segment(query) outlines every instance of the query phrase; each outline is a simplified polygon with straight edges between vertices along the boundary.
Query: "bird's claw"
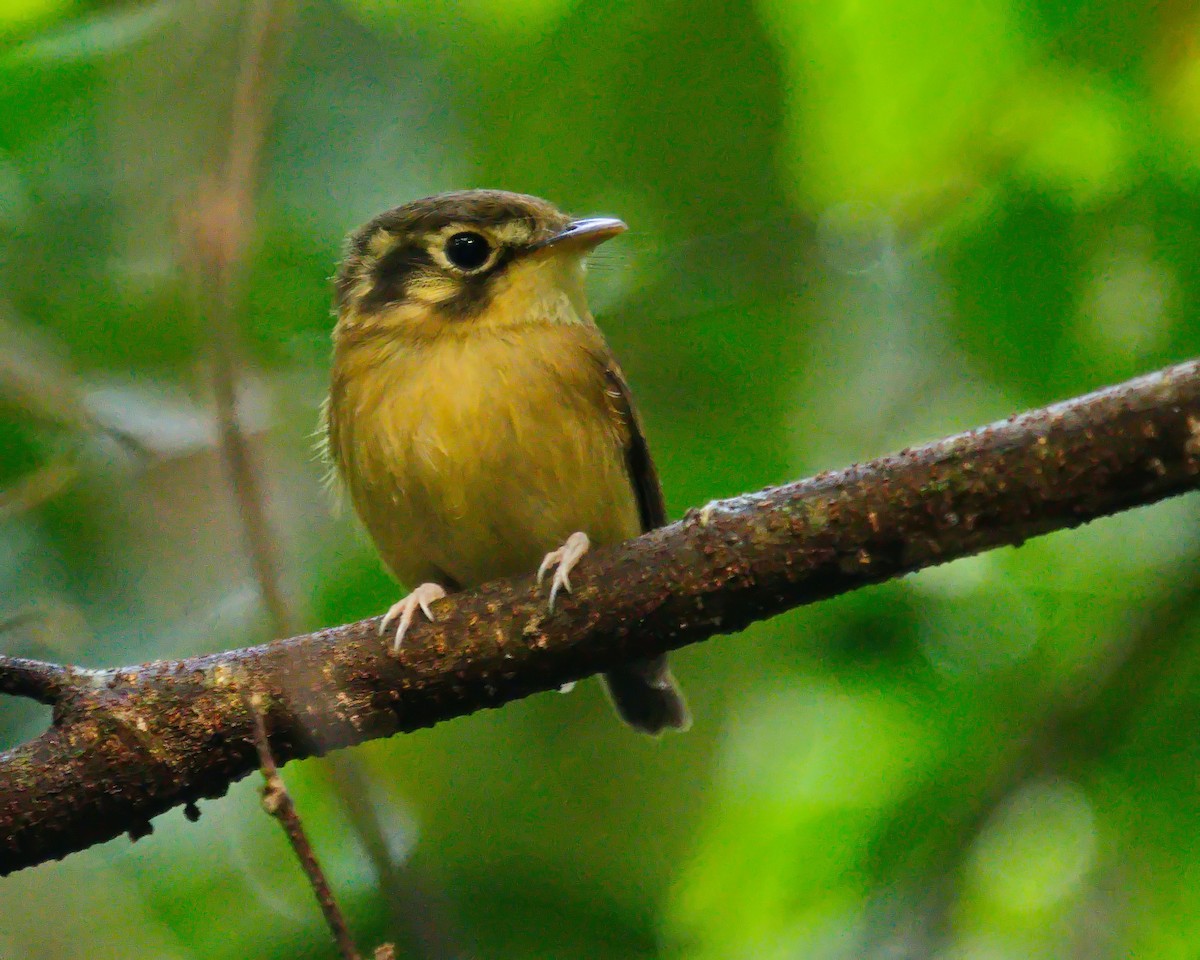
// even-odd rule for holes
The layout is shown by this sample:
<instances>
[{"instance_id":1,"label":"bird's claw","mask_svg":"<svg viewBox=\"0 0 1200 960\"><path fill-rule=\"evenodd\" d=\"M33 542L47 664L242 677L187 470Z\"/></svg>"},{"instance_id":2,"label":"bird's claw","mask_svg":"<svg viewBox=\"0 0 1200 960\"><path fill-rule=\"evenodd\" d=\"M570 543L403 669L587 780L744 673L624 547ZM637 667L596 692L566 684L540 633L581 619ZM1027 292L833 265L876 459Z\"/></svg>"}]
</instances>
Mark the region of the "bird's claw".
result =
<instances>
[{"instance_id":1,"label":"bird's claw","mask_svg":"<svg viewBox=\"0 0 1200 960\"><path fill-rule=\"evenodd\" d=\"M556 598L561 587L569 594L572 590L569 577L573 569L590 548L590 542L586 533L581 531L571 534L562 546L546 555L539 568L536 580L540 587L546 573L554 566L555 570L552 580L548 606L549 610L553 611Z\"/></svg>"},{"instance_id":2,"label":"bird's claw","mask_svg":"<svg viewBox=\"0 0 1200 960\"><path fill-rule=\"evenodd\" d=\"M430 622L435 620L430 607L431 603L446 596L446 590L437 583L427 582L419 586L406 596L391 606L380 623L379 632L381 636L388 632L393 622L399 621L392 646L392 652L397 653L408 630L418 607Z\"/></svg>"}]
</instances>

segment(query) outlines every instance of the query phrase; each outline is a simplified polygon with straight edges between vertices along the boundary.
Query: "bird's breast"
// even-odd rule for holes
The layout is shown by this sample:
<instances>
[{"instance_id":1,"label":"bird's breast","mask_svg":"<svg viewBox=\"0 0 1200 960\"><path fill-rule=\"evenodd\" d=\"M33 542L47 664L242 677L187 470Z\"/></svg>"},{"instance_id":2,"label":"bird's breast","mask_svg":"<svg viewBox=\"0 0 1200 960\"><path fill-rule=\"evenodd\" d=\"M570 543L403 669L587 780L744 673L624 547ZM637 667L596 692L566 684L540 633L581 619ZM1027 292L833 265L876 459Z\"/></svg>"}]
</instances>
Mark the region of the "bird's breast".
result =
<instances>
[{"instance_id":1,"label":"bird's breast","mask_svg":"<svg viewBox=\"0 0 1200 960\"><path fill-rule=\"evenodd\" d=\"M597 543L620 541L640 532L635 496L626 471L622 425L614 422L604 399L602 348L586 331L555 327L437 343L418 352L397 352L367 376L342 376L344 400L337 400L338 370L331 408L334 452L356 508L389 567L406 584L449 578L464 586L535 569L543 554L559 545L572 531L583 530Z\"/></svg>"}]
</instances>

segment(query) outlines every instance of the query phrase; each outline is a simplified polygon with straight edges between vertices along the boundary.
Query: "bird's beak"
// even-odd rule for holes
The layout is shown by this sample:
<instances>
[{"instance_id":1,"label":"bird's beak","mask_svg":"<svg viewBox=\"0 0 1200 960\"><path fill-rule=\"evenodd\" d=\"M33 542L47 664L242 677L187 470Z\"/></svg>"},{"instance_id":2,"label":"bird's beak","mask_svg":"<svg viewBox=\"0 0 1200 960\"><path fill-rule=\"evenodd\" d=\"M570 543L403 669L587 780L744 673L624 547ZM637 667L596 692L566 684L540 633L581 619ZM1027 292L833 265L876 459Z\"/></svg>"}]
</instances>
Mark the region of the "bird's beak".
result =
<instances>
[{"instance_id":1,"label":"bird's beak","mask_svg":"<svg viewBox=\"0 0 1200 960\"><path fill-rule=\"evenodd\" d=\"M549 248L564 249L589 250L601 243L626 231L628 226L622 221L614 218L591 218L572 221L565 229L533 245L534 250Z\"/></svg>"}]
</instances>

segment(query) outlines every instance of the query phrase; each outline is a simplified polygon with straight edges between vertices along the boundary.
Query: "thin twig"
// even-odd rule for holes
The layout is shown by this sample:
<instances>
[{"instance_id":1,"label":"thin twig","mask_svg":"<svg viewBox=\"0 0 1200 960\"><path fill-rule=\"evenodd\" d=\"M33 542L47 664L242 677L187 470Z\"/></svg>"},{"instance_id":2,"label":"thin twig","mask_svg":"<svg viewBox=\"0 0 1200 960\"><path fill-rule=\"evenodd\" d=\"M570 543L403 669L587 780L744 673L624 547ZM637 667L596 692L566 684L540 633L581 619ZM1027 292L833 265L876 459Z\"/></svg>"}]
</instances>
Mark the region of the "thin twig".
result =
<instances>
[{"instance_id":1,"label":"thin twig","mask_svg":"<svg viewBox=\"0 0 1200 960\"><path fill-rule=\"evenodd\" d=\"M550 612L532 576L494 582L434 604L436 622L416 624L396 657L378 637L379 617L255 647L92 674L89 684L58 704L54 726L39 738L0 755L0 875L119 835L176 805L219 794L251 769L247 754L253 736L239 698L239 685L249 683L270 702L272 751L281 762L421 727L501 704L748 625L779 612L984 550L1024 540L1194 489L1200 477L1200 361L1192 361L1089 395L858 466L717 503L630 542L590 553L574 577L574 591Z\"/></svg>"},{"instance_id":2,"label":"thin twig","mask_svg":"<svg viewBox=\"0 0 1200 960\"><path fill-rule=\"evenodd\" d=\"M343 960L360 960L347 924L306 834L300 817L279 773L270 748L263 717L250 696L246 694L243 698L245 707L252 719L255 743L261 771L265 782L262 794L263 808L279 821L307 878Z\"/></svg>"}]
</instances>

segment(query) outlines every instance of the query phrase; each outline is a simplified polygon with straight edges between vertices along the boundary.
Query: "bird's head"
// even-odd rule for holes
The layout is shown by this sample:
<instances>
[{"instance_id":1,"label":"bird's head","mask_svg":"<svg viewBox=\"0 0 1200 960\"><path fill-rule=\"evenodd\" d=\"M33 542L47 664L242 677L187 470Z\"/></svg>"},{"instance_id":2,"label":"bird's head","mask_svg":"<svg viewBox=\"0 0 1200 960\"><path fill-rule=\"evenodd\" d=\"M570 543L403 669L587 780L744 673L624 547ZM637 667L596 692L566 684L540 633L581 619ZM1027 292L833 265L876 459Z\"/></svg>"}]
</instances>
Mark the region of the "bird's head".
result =
<instances>
[{"instance_id":1,"label":"bird's head","mask_svg":"<svg viewBox=\"0 0 1200 960\"><path fill-rule=\"evenodd\" d=\"M335 281L338 318L335 339L344 340L390 336L419 341L534 323L590 322L583 286L584 259L596 245L626 230L625 224L613 218L572 219L544 200L532 196L492 190L472 190L438 195L400 206L375 217L351 236Z\"/></svg>"}]
</instances>

